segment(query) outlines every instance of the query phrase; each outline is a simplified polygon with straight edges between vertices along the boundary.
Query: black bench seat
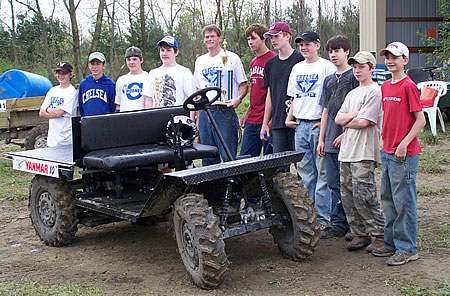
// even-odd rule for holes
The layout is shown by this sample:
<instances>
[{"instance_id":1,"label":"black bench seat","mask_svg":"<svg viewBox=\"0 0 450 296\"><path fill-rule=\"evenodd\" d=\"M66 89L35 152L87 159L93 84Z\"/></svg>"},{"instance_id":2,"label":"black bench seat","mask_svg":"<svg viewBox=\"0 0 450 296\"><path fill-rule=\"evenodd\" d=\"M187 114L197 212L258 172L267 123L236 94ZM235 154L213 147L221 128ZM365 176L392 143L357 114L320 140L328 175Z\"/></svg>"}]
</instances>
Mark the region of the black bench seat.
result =
<instances>
[{"instance_id":1,"label":"black bench seat","mask_svg":"<svg viewBox=\"0 0 450 296\"><path fill-rule=\"evenodd\" d=\"M102 169L109 171L115 171L139 167L147 167L159 164L170 163L174 163L174 154L173 150L170 146L157 144L144 144L142 145L138 145L123 147L111 148L93 151L86 154L83 158L83 164L88 168ZM216 157L218 152L217 147L194 143L192 147L184 147L183 149L185 160L188 161L201 158L209 158Z\"/></svg>"}]
</instances>

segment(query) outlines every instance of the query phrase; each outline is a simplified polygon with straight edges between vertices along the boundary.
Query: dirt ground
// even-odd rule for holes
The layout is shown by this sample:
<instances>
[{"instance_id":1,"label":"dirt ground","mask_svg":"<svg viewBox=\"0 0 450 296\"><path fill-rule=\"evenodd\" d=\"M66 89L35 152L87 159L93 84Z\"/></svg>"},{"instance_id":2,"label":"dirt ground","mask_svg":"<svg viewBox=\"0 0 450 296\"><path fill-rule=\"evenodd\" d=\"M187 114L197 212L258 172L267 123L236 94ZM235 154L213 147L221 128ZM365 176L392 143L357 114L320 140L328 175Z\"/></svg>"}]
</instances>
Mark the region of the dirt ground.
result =
<instances>
[{"instance_id":1,"label":"dirt ground","mask_svg":"<svg viewBox=\"0 0 450 296\"><path fill-rule=\"evenodd\" d=\"M304 262L295 262L282 258L269 232L264 231L226 240L226 251L231 264L222 285L213 291L203 291L192 284L179 257L171 223L165 222L150 227L121 222L91 228L80 226L75 240L69 246L58 248L48 247L39 240L30 222L27 201L23 200L12 204L4 199L0 203L0 280L16 281L25 278L33 279L44 285L65 285L73 282L96 288L106 295L300 295L404 295L416 290L423 293L414 295L429 295L433 293L449 295L450 271L450 250L448 246L448 228L450 221L449 189L440 194L419 196L418 203L420 250L420 259L400 267L388 267L385 263L386 258L375 258L364 250L353 252L346 251L346 241L342 238L321 240L316 252ZM450 164L444 164L445 172L440 174L418 174L418 188L438 189L448 185L450 174ZM438 146L441 152L450 154L449 140ZM442 226L447 230L442 239ZM443 239L446 244L438 243Z\"/></svg>"}]
</instances>

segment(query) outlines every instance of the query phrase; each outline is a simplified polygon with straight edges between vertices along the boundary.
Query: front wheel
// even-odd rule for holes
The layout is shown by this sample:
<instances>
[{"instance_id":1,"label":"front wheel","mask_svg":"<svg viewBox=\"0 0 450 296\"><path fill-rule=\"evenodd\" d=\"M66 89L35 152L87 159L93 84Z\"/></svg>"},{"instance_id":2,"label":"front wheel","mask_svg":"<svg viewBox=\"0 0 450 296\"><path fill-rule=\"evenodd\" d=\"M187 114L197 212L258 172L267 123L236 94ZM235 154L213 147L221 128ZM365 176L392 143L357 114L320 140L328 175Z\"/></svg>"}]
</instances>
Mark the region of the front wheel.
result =
<instances>
[{"instance_id":1,"label":"front wheel","mask_svg":"<svg viewBox=\"0 0 450 296\"><path fill-rule=\"evenodd\" d=\"M271 199L273 210L281 219L283 225L272 226L270 231L273 236L274 240L284 257L297 261L303 260L312 255L316 248L320 238L319 223L316 218L317 213L314 207L314 202L309 196L301 181L297 180L296 176L290 173L280 173L274 177L272 181L269 185L269 192Z\"/></svg>"},{"instance_id":2,"label":"front wheel","mask_svg":"<svg viewBox=\"0 0 450 296\"><path fill-rule=\"evenodd\" d=\"M174 226L178 249L184 264L191 278L196 285L204 289L211 289L217 287L222 282L224 274L229 264L225 250L225 245L221 235L218 217L214 215L212 208L208 206L207 200L203 198L203 195L192 193L180 197L174 204Z\"/></svg>"},{"instance_id":3,"label":"front wheel","mask_svg":"<svg viewBox=\"0 0 450 296\"><path fill-rule=\"evenodd\" d=\"M49 246L62 246L71 242L74 238L77 231L78 218L75 203L74 193L66 181L64 177L59 179L37 175L33 178L30 190L30 194L29 205L31 221L39 237Z\"/></svg>"},{"instance_id":4,"label":"front wheel","mask_svg":"<svg viewBox=\"0 0 450 296\"><path fill-rule=\"evenodd\" d=\"M47 124L43 124L37 126L30 130L25 140L25 146L26 150L30 150L34 149L43 148L47 147L47 138L48 126Z\"/></svg>"}]
</instances>

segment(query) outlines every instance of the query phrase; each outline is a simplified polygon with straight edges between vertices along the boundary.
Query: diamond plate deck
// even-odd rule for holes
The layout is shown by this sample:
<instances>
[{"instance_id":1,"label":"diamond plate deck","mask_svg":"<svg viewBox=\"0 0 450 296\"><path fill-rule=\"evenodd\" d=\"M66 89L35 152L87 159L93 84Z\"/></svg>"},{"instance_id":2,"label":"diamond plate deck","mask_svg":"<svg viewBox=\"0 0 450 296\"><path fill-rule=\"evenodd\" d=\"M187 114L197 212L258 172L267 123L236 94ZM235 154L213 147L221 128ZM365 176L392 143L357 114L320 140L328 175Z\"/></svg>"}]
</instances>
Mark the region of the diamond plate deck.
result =
<instances>
[{"instance_id":1,"label":"diamond plate deck","mask_svg":"<svg viewBox=\"0 0 450 296\"><path fill-rule=\"evenodd\" d=\"M31 150L22 151L16 152L9 152L4 154L6 157L11 159L16 156L19 157L50 162L57 164L59 168L64 169L72 169L74 165L72 154L72 145L62 145L64 146L42 148Z\"/></svg>"},{"instance_id":2,"label":"diamond plate deck","mask_svg":"<svg viewBox=\"0 0 450 296\"><path fill-rule=\"evenodd\" d=\"M168 176L180 178L188 185L193 185L205 182L253 172L267 169L280 167L286 165L297 162L300 162L303 157L304 153L293 151L287 151L256 157L248 158L202 167L165 174Z\"/></svg>"}]
</instances>

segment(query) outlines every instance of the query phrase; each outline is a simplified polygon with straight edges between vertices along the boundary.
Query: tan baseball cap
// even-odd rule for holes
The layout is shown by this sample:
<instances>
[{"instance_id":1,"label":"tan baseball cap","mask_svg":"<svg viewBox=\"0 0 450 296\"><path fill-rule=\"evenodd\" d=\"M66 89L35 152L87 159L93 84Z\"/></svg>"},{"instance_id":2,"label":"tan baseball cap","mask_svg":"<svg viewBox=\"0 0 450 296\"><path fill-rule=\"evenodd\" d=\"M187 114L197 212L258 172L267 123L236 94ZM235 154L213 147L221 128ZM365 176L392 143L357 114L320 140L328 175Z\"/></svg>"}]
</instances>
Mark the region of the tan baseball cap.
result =
<instances>
[{"instance_id":1,"label":"tan baseball cap","mask_svg":"<svg viewBox=\"0 0 450 296\"><path fill-rule=\"evenodd\" d=\"M360 64L371 63L372 65L376 65L376 61L374 56L372 53L365 51L360 51L353 57L352 57L348 60L348 64L351 65L356 62L356 63Z\"/></svg>"},{"instance_id":2,"label":"tan baseball cap","mask_svg":"<svg viewBox=\"0 0 450 296\"><path fill-rule=\"evenodd\" d=\"M98 60L103 63L106 61L105 56L100 52L94 52L89 55L89 62L92 62L94 60Z\"/></svg>"},{"instance_id":3,"label":"tan baseball cap","mask_svg":"<svg viewBox=\"0 0 450 296\"><path fill-rule=\"evenodd\" d=\"M386 50L395 56L404 56L408 58L409 58L409 51L408 47L404 44L400 42L392 42L384 49L380 51L380 55L383 56L386 54Z\"/></svg>"}]
</instances>

